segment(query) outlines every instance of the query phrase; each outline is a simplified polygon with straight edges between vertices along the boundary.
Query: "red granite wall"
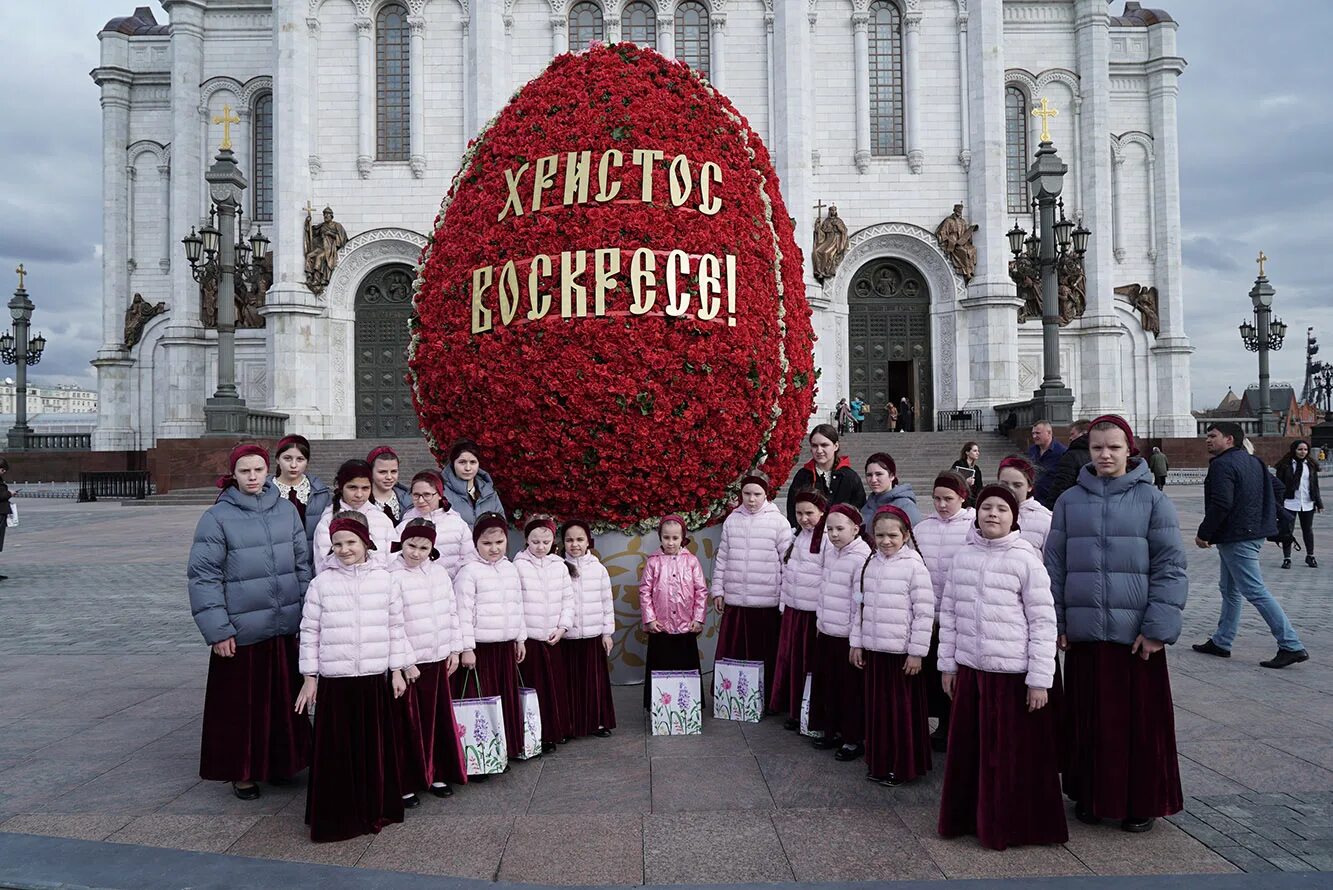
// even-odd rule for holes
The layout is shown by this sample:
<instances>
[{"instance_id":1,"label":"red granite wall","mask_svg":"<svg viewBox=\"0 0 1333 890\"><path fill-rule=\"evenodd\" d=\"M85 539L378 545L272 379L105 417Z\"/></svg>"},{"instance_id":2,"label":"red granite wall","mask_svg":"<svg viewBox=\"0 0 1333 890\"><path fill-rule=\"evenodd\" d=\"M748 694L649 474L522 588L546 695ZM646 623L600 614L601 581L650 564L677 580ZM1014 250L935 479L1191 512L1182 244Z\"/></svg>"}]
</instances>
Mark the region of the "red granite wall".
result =
<instances>
[{"instance_id":1,"label":"red granite wall","mask_svg":"<svg viewBox=\"0 0 1333 890\"><path fill-rule=\"evenodd\" d=\"M147 464L158 493L182 489L210 487L215 484L218 477L229 472L228 459L231 450L240 442L255 442L271 453L277 441L272 439L259 439L199 438L195 439L159 439L155 447L147 450Z\"/></svg>"},{"instance_id":2,"label":"red granite wall","mask_svg":"<svg viewBox=\"0 0 1333 890\"><path fill-rule=\"evenodd\" d=\"M6 452L0 454L9 464L10 468L5 478L8 484L55 482L77 482L81 472L111 472L140 471L148 468L145 453L141 451L96 452L90 451L44 451Z\"/></svg>"}]
</instances>

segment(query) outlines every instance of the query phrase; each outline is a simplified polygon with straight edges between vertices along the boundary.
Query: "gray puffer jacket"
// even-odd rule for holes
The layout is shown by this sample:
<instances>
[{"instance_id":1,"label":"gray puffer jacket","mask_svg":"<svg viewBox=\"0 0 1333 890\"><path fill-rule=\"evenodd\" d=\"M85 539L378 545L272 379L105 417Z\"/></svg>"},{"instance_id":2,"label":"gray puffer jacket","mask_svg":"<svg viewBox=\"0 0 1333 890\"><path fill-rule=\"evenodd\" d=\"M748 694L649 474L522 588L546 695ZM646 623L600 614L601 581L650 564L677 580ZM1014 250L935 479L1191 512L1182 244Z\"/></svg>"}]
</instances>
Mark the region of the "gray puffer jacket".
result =
<instances>
[{"instance_id":1,"label":"gray puffer jacket","mask_svg":"<svg viewBox=\"0 0 1333 890\"><path fill-rule=\"evenodd\" d=\"M477 518L486 512L494 512L506 515L503 505L497 493L491 476L486 470L479 470L475 479L477 498L475 504L467 493L467 485L454 472L452 466L446 466L440 471L445 483L445 497L451 507L467 524L470 528L475 525Z\"/></svg>"},{"instance_id":2,"label":"gray puffer jacket","mask_svg":"<svg viewBox=\"0 0 1333 890\"><path fill-rule=\"evenodd\" d=\"M1131 459L1127 474L1116 478L1098 477L1093 464L1086 464L1079 472L1077 484L1065 492L1056 503L1044 556L1051 579L1059 633L1067 635L1070 642L1105 641L1131 645L1138 635L1173 644L1179 637L1188 588L1185 558L1176 511L1170 499L1155 488L1146 460Z\"/></svg>"},{"instance_id":3,"label":"gray puffer jacket","mask_svg":"<svg viewBox=\"0 0 1333 890\"><path fill-rule=\"evenodd\" d=\"M890 489L879 494L867 493L866 501L860 508L867 533L873 535L872 523L876 511L883 506L894 506L905 511L914 527L922 518L915 497L914 490L910 484L900 482Z\"/></svg>"},{"instance_id":4,"label":"gray puffer jacket","mask_svg":"<svg viewBox=\"0 0 1333 890\"><path fill-rule=\"evenodd\" d=\"M299 630L303 596L311 578L310 546L296 508L280 495L270 479L257 495L246 495L234 487L223 490L216 504L207 510L198 522L188 560L188 589L193 616L206 642L211 645L235 637L237 645L249 645L278 636L295 635Z\"/></svg>"}]
</instances>

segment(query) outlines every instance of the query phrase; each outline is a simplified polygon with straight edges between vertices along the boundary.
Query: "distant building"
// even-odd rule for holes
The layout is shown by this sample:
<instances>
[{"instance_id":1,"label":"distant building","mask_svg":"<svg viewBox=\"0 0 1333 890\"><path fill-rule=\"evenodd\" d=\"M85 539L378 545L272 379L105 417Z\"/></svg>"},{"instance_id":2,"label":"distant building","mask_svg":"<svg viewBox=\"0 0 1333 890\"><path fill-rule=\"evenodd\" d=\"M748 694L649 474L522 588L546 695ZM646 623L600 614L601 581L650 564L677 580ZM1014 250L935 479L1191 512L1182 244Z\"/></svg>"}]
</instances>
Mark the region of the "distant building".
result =
<instances>
[{"instance_id":1,"label":"distant building","mask_svg":"<svg viewBox=\"0 0 1333 890\"><path fill-rule=\"evenodd\" d=\"M53 386L28 386L27 397L27 412L31 421L39 414L65 414L92 415L94 422L98 411L98 399L96 391L69 384L58 384ZM7 378L0 386L0 415L14 415L16 411L16 386Z\"/></svg>"},{"instance_id":2,"label":"distant building","mask_svg":"<svg viewBox=\"0 0 1333 890\"><path fill-rule=\"evenodd\" d=\"M1257 384L1252 384L1246 388L1243 396L1237 396L1231 388L1214 409L1193 412L1198 423L1198 431L1202 436L1210 422L1223 419L1239 423L1246 435L1255 436L1260 434L1261 425L1259 415L1259 389ZM1270 408L1278 414L1278 435L1284 437L1309 437L1313 428L1321 419L1319 410L1313 405L1299 403L1294 387L1286 382L1270 385Z\"/></svg>"}]
</instances>

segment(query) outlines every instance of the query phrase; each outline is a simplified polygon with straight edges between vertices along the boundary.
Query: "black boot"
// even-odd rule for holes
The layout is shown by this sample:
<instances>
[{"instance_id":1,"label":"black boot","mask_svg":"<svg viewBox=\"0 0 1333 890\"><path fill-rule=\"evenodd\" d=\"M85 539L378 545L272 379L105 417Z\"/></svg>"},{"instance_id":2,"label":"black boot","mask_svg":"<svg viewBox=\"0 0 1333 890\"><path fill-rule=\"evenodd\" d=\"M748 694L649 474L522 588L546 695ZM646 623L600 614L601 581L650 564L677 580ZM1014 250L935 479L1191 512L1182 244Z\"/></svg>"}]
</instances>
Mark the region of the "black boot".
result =
<instances>
[{"instance_id":1,"label":"black boot","mask_svg":"<svg viewBox=\"0 0 1333 890\"><path fill-rule=\"evenodd\" d=\"M1317 560L1313 554L1307 554L1305 561L1307 566L1313 568L1317 568L1318 566Z\"/></svg>"}]
</instances>

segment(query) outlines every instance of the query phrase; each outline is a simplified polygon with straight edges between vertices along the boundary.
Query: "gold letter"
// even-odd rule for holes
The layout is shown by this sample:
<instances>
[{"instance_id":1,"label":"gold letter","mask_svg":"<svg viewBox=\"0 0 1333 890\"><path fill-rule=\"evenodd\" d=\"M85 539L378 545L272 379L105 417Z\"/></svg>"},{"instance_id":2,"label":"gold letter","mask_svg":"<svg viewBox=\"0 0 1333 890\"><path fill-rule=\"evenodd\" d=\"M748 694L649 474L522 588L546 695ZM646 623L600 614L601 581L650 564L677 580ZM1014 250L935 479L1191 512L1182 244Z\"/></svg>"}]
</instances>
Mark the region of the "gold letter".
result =
<instances>
[{"instance_id":1,"label":"gold letter","mask_svg":"<svg viewBox=\"0 0 1333 890\"><path fill-rule=\"evenodd\" d=\"M635 149L632 153L632 161L641 167L643 179L642 181L641 200L647 203L652 203L653 181L653 165L664 158L664 152L660 150Z\"/></svg>"},{"instance_id":2,"label":"gold letter","mask_svg":"<svg viewBox=\"0 0 1333 890\"><path fill-rule=\"evenodd\" d=\"M508 325L513 319L516 313L520 298L518 278L514 261L509 260L502 269L498 286L498 293L500 305L500 318L501 324Z\"/></svg>"},{"instance_id":3,"label":"gold letter","mask_svg":"<svg viewBox=\"0 0 1333 890\"><path fill-rule=\"evenodd\" d=\"M721 211L722 203L721 198L714 198L711 194L710 182L715 181L720 185L722 180L721 168L717 163L709 161L702 166L700 187L701 199L698 209L705 215L714 215Z\"/></svg>"},{"instance_id":4,"label":"gold letter","mask_svg":"<svg viewBox=\"0 0 1333 890\"><path fill-rule=\"evenodd\" d=\"M699 276L699 293L700 307L697 314L700 320L711 320L716 317L721 307L721 302L718 296L721 290L720 273L720 264L717 256L706 254L700 257Z\"/></svg>"},{"instance_id":5,"label":"gold letter","mask_svg":"<svg viewBox=\"0 0 1333 890\"><path fill-rule=\"evenodd\" d=\"M492 329L491 311L482 305L482 295L492 284L493 266L486 266L474 270L472 278L472 334L481 333Z\"/></svg>"},{"instance_id":6,"label":"gold letter","mask_svg":"<svg viewBox=\"0 0 1333 890\"><path fill-rule=\"evenodd\" d=\"M689 161L686 155L680 154L672 160L669 170L669 178L671 201L673 207L680 207L688 200L693 188Z\"/></svg>"},{"instance_id":7,"label":"gold letter","mask_svg":"<svg viewBox=\"0 0 1333 890\"><path fill-rule=\"evenodd\" d=\"M587 202L588 196L591 161L591 150L580 153L568 152L566 164L563 205L568 206L575 203L575 194L577 194L577 203L582 204Z\"/></svg>"},{"instance_id":8,"label":"gold letter","mask_svg":"<svg viewBox=\"0 0 1333 890\"><path fill-rule=\"evenodd\" d=\"M637 249L632 257L631 268L631 286L633 300L629 312L634 315L643 315L652 309L656 296L656 256L652 250L646 247Z\"/></svg>"},{"instance_id":9,"label":"gold letter","mask_svg":"<svg viewBox=\"0 0 1333 890\"><path fill-rule=\"evenodd\" d=\"M539 159L536 165L531 208L534 213L540 209L542 194L545 189L553 186L555 182L558 163L558 155L549 155Z\"/></svg>"},{"instance_id":10,"label":"gold letter","mask_svg":"<svg viewBox=\"0 0 1333 890\"><path fill-rule=\"evenodd\" d=\"M613 200L618 194L621 188L621 184L618 180L610 184L610 188L608 191L608 179L609 175L608 160L619 169L623 163L623 155L619 150L611 149L603 153L599 163L599 191L596 196L596 200L603 203Z\"/></svg>"},{"instance_id":11,"label":"gold letter","mask_svg":"<svg viewBox=\"0 0 1333 890\"><path fill-rule=\"evenodd\" d=\"M561 252L561 312L563 319L575 316L586 317L587 313L586 286L577 284L576 279L586 271L586 250ZM571 260L577 261L571 266Z\"/></svg>"},{"instance_id":12,"label":"gold letter","mask_svg":"<svg viewBox=\"0 0 1333 890\"><path fill-rule=\"evenodd\" d=\"M506 170L505 175L508 192L508 198L497 221L503 220L512 206L516 216L521 216L523 212L523 206L518 194L518 187L522 177L529 167L529 163L525 163L516 171Z\"/></svg>"},{"instance_id":13,"label":"gold letter","mask_svg":"<svg viewBox=\"0 0 1333 890\"><path fill-rule=\"evenodd\" d=\"M551 294L539 294L539 276L549 276L552 271L552 262L549 256L544 254L539 254L532 259L529 272L528 285L530 308L527 314L528 320L537 320L542 318L551 310ZM543 267L540 273L538 267Z\"/></svg>"},{"instance_id":14,"label":"gold letter","mask_svg":"<svg viewBox=\"0 0 1333 890\"><path fill-rule=\"evenodd\" d=\"M736 297L736 256L728 254L726 258L727 290L727 302L729 315L728 326L735 327Z\"/></svg>"},{"instance_id":15,"label":"gold letter","mask_svg":"<svg viewBox=\"0 0 1333 890\"><path fill-rule=\"evenodd\" d=\"M690 298L689 290L678 293L678 276L689 273L689 255L681 250L672 250L668 256L666 273L667 277L668 303L664 313L669 316L678 317L685 315L688 309Z\"/></svg>"},{"instance_id":16,"label":"gold letter","mask_svg":"<svg viewBox=\"0 0 1333 890\"><path fill-rule=\"evenodd\" d=\"M619 248L603 248L595 250L595 278L594 301L594 315L599 317L605 315L605 298L607 293L617 288L618 284L614 277L620 273L621 260Z\"/></svg>"}]
</instances>

